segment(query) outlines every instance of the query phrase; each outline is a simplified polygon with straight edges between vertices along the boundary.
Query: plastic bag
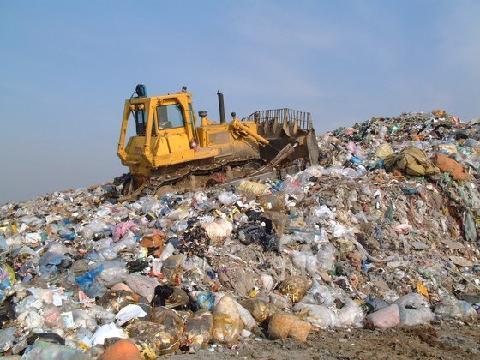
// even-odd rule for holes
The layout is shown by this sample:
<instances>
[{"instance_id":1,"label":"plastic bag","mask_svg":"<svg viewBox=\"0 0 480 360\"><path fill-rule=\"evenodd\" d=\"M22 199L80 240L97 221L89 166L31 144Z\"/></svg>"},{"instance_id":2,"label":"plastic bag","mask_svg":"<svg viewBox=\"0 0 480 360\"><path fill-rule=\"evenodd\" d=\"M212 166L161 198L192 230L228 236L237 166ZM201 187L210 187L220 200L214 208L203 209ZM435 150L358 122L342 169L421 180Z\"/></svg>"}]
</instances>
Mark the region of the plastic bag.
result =
<instances>
[{"instance_id":1,"label":"plastic bag","mask_svg":"<svg viewBox=\"0 0 480 360\"><path fill-rule=\"evenodd\" d=\"M327 176L339 176L352 178L356 178L362 176L365 172L366 171L359 168L355 170L351 168L346 168L334 166L329 167L322 170L322 175Z\"/></svg>"},{"instance_id":2,"label":"plastic bag","mask_svg":"<svg viewBox=\"0 0 480 360\"><path fill-rule=\"evenodd\" d=\"M133 319L146 317L147 313L138 305L134 304L129 304L123 308L117 313L116 318L116 322L118 326L122 326L125 323Z\"/></svg>"},{"instance_id":3,"label":"plastic bag","mask_svg":"<svg viewBox=\"0 0 480 360\"><path fill-rule=\"evenodd\" d=\"M430 310L428 300L421 295L417 293L409 293L399 298L395 303L399 306L400 318L400 325L413 326L418 325L432 321L434 318L433 312Z\"/></svg>"},{"instance_id":4,"label":"plastic bag","mask_svg":"<svg viewBox=\"0 0 480 360\"><path fill-rule=\"evenodd\" d=\"M117 251L112 245L112 239L110 238L105 238L99 240L95 242L93 247L97 252L100 256L102 258L105 260L113 260L117 258L118 254L117 255Z\"/></svg>"},{"instance_id":5,"label":"plastic bag","mask_svg":"<svg viewBox=\"0 0 480 360\"><path fill-rule=\"evenodd\" d=\"M83 291L89 295L89 297L96 297L92 295L92 293L96 293L97 288L95 286L94 288L95 280L100 274L104 269L104 265L100 265L95 268L75 278L75 281Z\"/></svg>"},{"instance_id":6,"label":"plastic bag","mask_svg":"<svg viewBox=\"0 0 480 360\"><path fill-rule=\"evenodd\" d=\"M284 193L290 196L292 196L299 201L300 201L304 198L305 194L302 183L298 180L294 178L290 177L286 177L288 178L283 182L281 189Z\"/></svg>"},{"instance_id":7,"label":"plastic bag","mask_svg":"<svg viewBox=\"0 0 480 360\"><path fill-rule=\"evenodd\" d=\"M320 284L318 281L314 280L312 286L306 296L301 301L314 304L321 304L330 307L335 306L335 300L337 299L342 300L345 296L342 290L337 287L333 287L325 285Z\"/></svg>"},{"instance_id":8,"label":"plastic bag","mask_svg":"<svg viewBox=\"0 0 480 360\"><path fill-rule=\"evenodd\" d=\"M132 232L128 232L119 242L115 243L116 244L112 246L113 251L118 252L128 249L131 250L135 250L137 245L137 242L135 236Z\"/></svg>"},{"instance_id":9,"label":"plastic bag","mask_svg":"<svg viewBox=\"0 0 480 360\"><path fill-rule=\"evenodd\" d=\"M2 303L13 285L15 280L15 274L12 268L6 264L5 264L1 266L0 267L0 304Z\"/></svg>"},{"instance_id":10,"label":"plastic bag","mask_svg":"<svg viewBox=\"0 0 480 360\"><path fill-rule=\"evenodd\" d=\"M268 186L264 184L245 180L246 181L242 181L238 187L238 190L246 194L256 196L265 195L269 193Z\"/></svg>"},{"instance_id":11,"label":"plastic bag","mask_svg":"<svg viewBox=\"0 0 480 360\"><path fill-rule=\"evenodd\" d=\"M421 308L417 309L411 309L399 307L400 317L400 325L413 326L420 325L434 320L434 315L430 308L426 307Z\"/></svg>"},{"instance_id":12,"label":"plastic bag","mask_svg":"<svg viewBox=\"0 0 480 360\"><path fill-rule=\"evenodd\" d=\"M212 337L213 323L213 317L211 313L204 310L202 310L197 312L190 318L186 321L183 343L183 345L188 346L190 352L194 352L199 349L207 346L209 342Z\"/></svg>"},{"instance_id":13,"label":"plastic bag","mask_svg":"<svg viewBox=\"0 0 480 360\"><path fill-rule=\"evenodd\" d=\"M477 233L475 221L471 211L466 211L464 217L464 227L465 239L468 241L472 242L476 242L477 240Z\"/></svg>"},{"instance_id":14,"label":"plastic bag","mask_svg":"<svg viewBox=\"0 0 480 360\"><path fill-rule=\"evenodd\" d=\"M130 220L128 220L128 221L120 223L114 226L112 238L114 242L116 242L120 240L128 231L134 229L136 226L134 222Z\"/></svg>"},{"instance_id":15,"label":"plastic bag","mask_svg":"<svg viewBox=\"0 0 480 360\"><path fill-rule=\"evenodd\" d=\"M323 166L315 165L314 166L310 166L303 171L298 173L297 172L296 178L303 184L309 182L312 177L315 178L320 178L322 175Z\"/></svg>"},{"instance_id":16,"label":"plastic bag","mask_svg":"<svg viewBox=\"0 0 480 360\"><path fill-rule=\"evenodd\" d=\"M346 227L344 225L334 222L332 228L332 234L334 238L340 238L345 237L348 231Z\"/></svg>"},{"instance_id":17,"label":"plastic bag","mask_svg":"<svg viewBox=\"0 0 480 360\"><path fill-rule=\"evenodd\" d=\"M92 337L91 341L93 345L104 345L105 339L112 338L120 338L124 339L129 338L120 327L119 329L114 323L110 323L99 327L95 332Z\"/></svg>"},{"instance_id":18,"label":"plastic bag","mask_svg":"<svg viewBox=\"0 0 480 360\"><path fill-rule=\"evenodd\" d=\"M376 311L368 315L365 319L365 323L368 328L378 328L383 329L397 326L399 324L400 320L399 308L397 304L391 304Z\"/></svg>"},{"instance_id":19,"label":"plastic bag","mask_svg":"<svg viewBox=\"0 0 480 360\"><path fill-rule=\"evenodd\" d=\"M285 194L282 192L277 192L277 193L265 195L262 195L258 197L258 201L260 204L264 209L274 211L278 213L283 214L285 211Z\"/></svg>"},{"instance_id":20,"label":"plastic bag","mask_svg":"<svg viewBox=\"0 0 480 360\"><path fill-rule=\"evenodd\" d=\"M260 280L261 280L263 289L268 293L273 289L274 284L274 280L272 276L268 274L263 273L262 275L261 273Z\"/></svg>"},{"instance_id":21,"label":"plastic bag","mask_svg":"<svg viewBox=\"0 0 480 360\"><path fill-rule=\"evenodd\" d=\"M223 192L218 195L218 199L220 203L227 206L232 205L236 202L238 201L239 197L235 194L231 192Z\"/></svg>"},{"instance_id":22,"label":"plastic bag","mask_svg":"<svg viewBox=\"0 0 480 360\"><path fill-rule=\"evenodd\" d=\"M216 219L214 221L202 224L202 225L211 241L214 246L221 246L225 240L227 238L231 235L233 227L231 222L223 219Z\"/></svg>"},{"instance_id":23,"label":"plastic bag","mask_svg":"<svg viewBox=\"0 0 480 360\"><path fill-rule=\"evenodd\" d=\"M15 334L16 330L15 327L8 327L10 328L0 329L0 352L5 352L10 349L13 345L15 338Z\"/></svg>"},{"instance_id":24,"label":"plastic bag","mask_svg":"<svg viewBox=\"0 0 480 360\"><path fill-rule=\"evenodd\" d=\"M181 254L173 255L169 257L164 261L163 266L163 272L166 279L170 285L176 285L180 283L183 275L183 266L185 259L185 255Z\"/></svg>"},{"instance_id":25,"label":"plastic bag","mask_svg":"<svg viewBox=\"0 0 480 360\"><path fill-rule=\"evenodd\" d=\"M88 224L84 225L81 230L81 234L83 238L87 239L91 239L96 235L103 234L101 235L111 233L111 226L102 221L98 220L94 220Z\"/></svg>"},{"instance_id":26,"label":"plastic bag","mask_svg":"<svg viewBox=\"0 0 480 360\"><path fill-rule=\"evenodd\" d=\"M350 299L347 299L345 305L340 309L339 309L337 314L338 326L343 327L349 327L351 326L360 327L362 326L364 316L362 308L354 301Z\"/></svg>"},{"instance_id":27,"label":"plastic bag","mask_svg":"<svg viewBox=\"0 0 480 360\"><path fill-rule=\"evenodd\" d=\"M135 321L126 328L129 335L142 349L142 351L152 358L176 351L179 347L181 343L183 331L183 321L174 311L161 308L156 308L149 318L149 321Z\"/></svg>"},{"instance_id":28,"label":"plastic bag","mask_svg":"<svg viewBox=\"0 0 480 360\"><path fill-rule=\"evenodd\" d=\"M63 261L69 259L65 256L66 250L62 245L56 244L51 246L49 250L43 254L39 261L40 272L44 274L51 274L57 272L57 266L61 264Z\"/></svg>"},{"instance_id":29,"label":"plastic bag","mask_svg":"<svg viewBox=\"0 0 480 360\"><path fill-rule=\"evenodd\" d=\"M154 214L156 215L158 213L162 206L160 202L156 198L152 197L145 197L141 199L140 199L139 203L141 204L141 208L143 213L146 214Z\"/></svg>"},{"instance_id":30,"label":"plastic bag","mask_svg":"<svg viewBox=\"0 0 480 360\"><path fill-rule=\"evenodd\" d=\"M332 327L337 327L338 323L337 315L331 310L327 307L323 305L308 304L301 302L294 306L294 311L299 312L302 317L314 326L318 328L324 329Z\"/></svg>"},{"instance_id":31,"label":"plastic bag","mask_svg":"<svg viewBox=\"0 0 480 360\"><path fill-rule=\"evenodd\" d=\"M335 262L335 255L336 249L331 243L327 242L326 243L322 243L319 245L319 249L316 256L317 260L317 265L320 270L329 271L333 270Z\"/></svg>"},{"instance_id":32,"label":"plastic bag","mask_svg":"<svg viewBox=\"0 0 480 360\"><path fill-rule=\"evenodd\" d=\"M157 359L159 356L174 352L179 348L182 338L182 326L177 324L169 326L151 321L133 321L126 329L131 339L134 340L145 358L150 359Z\"/></svg>"},{"instance_id":33,"label":"plastic bag","mask_svg":"<svg viewBox=\"0 0 480 360\"><path fill-rule=\"evenodd\" d=\"M390 144L389 143L386 143L382 144L376 149L375 154L376 157L383 160L384 159L389 156L393 154L393 150Z\"/></svg>"},{"instance_id":34,"label":"plastic bag","mask_svg":"<svg viewBox=\"0 0 480 360\"><path fill-rule=\"evenodd\" d=\"M34 344L31 350L24 353L21 359L28 360L87 360L89 357L80 350L74 349L63 345L53 344L50 342L39 340L37 340Z\"/></svg>"},{"instance_id":35,"label":"plastic bag","mask_svg":"<svg viewBox=\"0 0 480 360\"><path fill-rule=\"evenodd\" d=\"M333 211L329 209L326 205L321 205L321 206L313 208L313 216L317 219L321 221L322 220L333 220L335 219L335 215Z\"/></svg>"},{"instance_id":36,"label":"plastic bag","mask_svg":"<svg viewBox=\"0 0 480 360\"><path fill-rule=\"evenodd\" d=\"M124 277L127 285L136 293L146 298L149 303L153 300L155 289L159 284L157 279L137 274L129 274Z\"/></svg>"},{"instance_id":37,"label":"plastic bag","mask_svg":"<svg viewBox=\"0 0 480 360\"><path fill-rule=\"evenodd\" d=\"M268 327L268 334L271 339L284 339L290 337L302 342L305 342L309 333L311 329L311 325L307 322L301 320L294 315L288 314L284 314L280 313L272 316L269 322Z\"/></svg>"},{"instance_id":38,"label":"plastic bag","mask_svg":"<svg viewBox=\"0 0 480 360\"><path fill-rule=\"evenodd\" d=\"M9 247L6 240L4 236L0 234L0 252L7 251Z\"/></svg>"},{"instance_id":39,"label":"plastic bag","mask_svg":"<svg viewBox=\"0 0 480 360\"><path fill-rule=\"evenodd\" d=\"M179 220L186 219L190 214L190 209L186 207L178 207L178 208L168 213L167 217L168 219L177 221Z\"/></svg>"},{"instance_id":40,"label":"plastic bag","mask_svg":"<svg viewBox=\"0 0 480 360\"><path fill-rule=\"evenodd\" d=\"M58 231L58 235L59 235L61 239L71 241L75 240L76 236L76 234L74 230L72 230L64 228L65 229L61 229Z\"/></svg>"},{"instance_id":41,"label":"plastic bag","mask_svg":"<svg viewBox=\"0 0 480 360\"><path fill-rule=\"evenodd\" d=\"M26 233L24 236L24 243L30 245L36 245L41 243L42 239L42 238L41 234L31 232L33 233Z\"/></svg>"},{"instance_id":42,"label":"plastic bag","mask_svg":"<svg viewBox=\"0 0 480 360\"><path fill-rule=\"evenodd\" d=\"M174 246L170 243L170 242L166 244L160 256L159 257L159 261L164 261L171 256L172 256L175 250Z\"/></svg>"},{"instance_id":43,"label":"plastic bag","mask_svg":"<svg viewBox=\"0 0 480 360\"><path fill-rule=\"evenodd\" d=\"M279 251L279 240L275 233L272 231L267 230L266 226L262 226L261 224L253 223L248 223L242 225L237 228L238 236L239 240L244 244L258 243L263 246L264 251Z\"/></svg>"},{"instance_id":44,"label":"plastic bag","mask_svg":"<svg viewBox=\"0 0 480 360\"><path fill-rule=\"evenodd\" d=\"M237 342L242 328L242 324L236 303L230 296L223 296L215 307L213 317L213 327L212 334L215 341L229 345L232 345Z\"/></svg>"},{"instance_id":45,"label":"plastic bag","mask_svg":"<svg viewBox=\"0 0 480 360\"><path fill-rule=\"evenodd\" d=\"M300 301L304 296L310 287L311 286L311 282L308 278L304 277L296 276L290 276L283 281L280 285L279 290L282 294L287 295L293 303Z\"/></svg>"},{"instance_id":46,"label":"plastic bag","mask_svg":"<svg viewBox=\"0 0 480 360\"><path fill-rule=\"evenodd\" d=\"M405 295L397 299L395 302L400 307L417 309L423 307L428 307L429 305L428 300L424 297L418 293L413 292Z\"/></svg>"},{"instance_id":47,"label":"plastic bag","mask_svg":"<svg viewBox=\"0 0 480 360\"><path fill-rule=\"evenodd\" d=\"M105 261L98 264L103 267L103 271L99 274L98 278L101 282L107 286L112 286L122 281L124 277L128 273L125 262L121 260L116 260L112 261Z\"/></svg>"},{"instance_id":48,"label":"plastic bag","mask_svg":"<svg viewBox=\"0 0 480 360\"><path fill-rule=\"evenodd\" d=\"M449 301L443 301L440 303L436 304L434 312L436 317L443 319L456 319L475 318L477 315L477 311L467 301L459 300L453 299Z\"/></svg>"},{"instance_id":49,"label":"plastic bag","mask_svg":"<svg viewBox=\"0 0 480 360\"><path fill-rule=\"evenodd\" d=\"M209 311L213 310L214 306L215 298L215 294L209 291L203 291L205 292L201 292L194 294L190 293L193 295L195 302L199 309L209 310Z\"/></svg>"},{"instance_id":50,"label":"plastic bag","mask_svg":"<svg viewBox=\"0 0 480 360\"><path fill-rule=\"evenodd\" d=\"M318 263L317 256L310 252L292 251L291 253L292 261L296 268L308 273L313 276L317 275L318 267Z\"/></svg>"},{"instance_id":51,"label":"plastic bag","mask_svg":"<svg viewBox=\"0 0 480 360\"><path fill-rule=\"evenodd\" d=\"M245 329L251 330L256 326L256 322L254 318L246 308L245 308L237 302L236 303L237 309Z\"/></svg>"},{"instance_id":52,"label":"plastic bag","mask_svg":"<svg viewBox=\"0 0 480 360\"><path fill-rule=\"evenodd\" d=\"M67 312L61 314L61 318L63 323L63 326L67 328L85 328L91 331L94 331L98 326L96 319L95 320L96 311L91 311L95 308L89 309L77 309ZM114 321L114 316L112 313L110 320ZM111 322L105 319L107 323ZM89 341L91 342L91 338ZM92 337L93 339L93 332Z\"/></svg>"},{"instance_id":53,"label":"plastic bag","mask_svg":"<svg viewBox=\"0 0 480 360\"><path fill-rule=\"evenodd\" d=\"M269 319L275 312L278 312L274 305L258 299L248 299L241 302L242 306L250 312L253 317L258 323L262 323Z\"/></svg>"}]
</instances>

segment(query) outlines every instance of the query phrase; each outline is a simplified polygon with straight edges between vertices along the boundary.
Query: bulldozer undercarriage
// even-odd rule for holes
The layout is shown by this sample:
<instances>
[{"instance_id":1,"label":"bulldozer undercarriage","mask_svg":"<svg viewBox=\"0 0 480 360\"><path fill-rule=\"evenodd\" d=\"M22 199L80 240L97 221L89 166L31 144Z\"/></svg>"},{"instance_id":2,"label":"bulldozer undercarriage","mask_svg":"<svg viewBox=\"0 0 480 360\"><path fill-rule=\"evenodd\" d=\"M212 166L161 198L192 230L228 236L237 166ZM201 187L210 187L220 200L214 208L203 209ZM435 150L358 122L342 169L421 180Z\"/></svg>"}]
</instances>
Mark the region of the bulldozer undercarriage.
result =
<instances>
[{"instance_id":1,"label":"bulldozer undercarriage","mask_svg":"<svg viewBox=\"0 0 480 360\"><path fill-rule=\"evenodd\" d=\"M117 179L117 183L123 183L122 195L117 201L134 201L140 197L150 195L161 195L168 192L207 188L211 186L234 184L238 182L249 178L274 177L281 179L288 173L292 173L301 170L305 167L305 161L297 158L294 162L286 160L294 148L292 145L286 145L272 161L268 162L263 159L248 159L229 161L210 161L206 160L192 164L180 164L174 168L171 166L164 169L160 169L150 177L145 179L136 179L128 173Z\"/></svg>"}]
</instances>

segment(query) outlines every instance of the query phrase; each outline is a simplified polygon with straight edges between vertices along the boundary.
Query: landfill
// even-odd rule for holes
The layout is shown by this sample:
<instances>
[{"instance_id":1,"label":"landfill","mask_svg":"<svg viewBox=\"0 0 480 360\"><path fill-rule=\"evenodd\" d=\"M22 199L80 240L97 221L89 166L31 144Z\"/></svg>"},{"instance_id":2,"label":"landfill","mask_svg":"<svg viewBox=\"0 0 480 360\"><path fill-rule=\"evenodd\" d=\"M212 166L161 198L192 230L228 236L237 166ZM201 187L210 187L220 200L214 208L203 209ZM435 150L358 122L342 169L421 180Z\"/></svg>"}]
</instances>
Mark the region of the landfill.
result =
<instances>
[{"instance_id":1,"label":"landfill","mask_svg":"<svg viewBox=\"0 0 480 360\"><path fill-rule=\"evenodd\" d=\"M202 349L221 351L254 340L292 339L302 343L314 332L337 328L383 329L442 321L477 322L480 311L480 264L479 260L480 200L480 121L464 122L440 109L426 113L405 113L395 117L376 117L348 128L340 128L319 136L320 164L280 178L246 179L191 191L173 192L126 202L118 201L121 186L112 183L49 194L27 202L4 204L0 209L0 355L28 359L153 359L169 353L194 353Z\"/></svg>"}]
</instances>

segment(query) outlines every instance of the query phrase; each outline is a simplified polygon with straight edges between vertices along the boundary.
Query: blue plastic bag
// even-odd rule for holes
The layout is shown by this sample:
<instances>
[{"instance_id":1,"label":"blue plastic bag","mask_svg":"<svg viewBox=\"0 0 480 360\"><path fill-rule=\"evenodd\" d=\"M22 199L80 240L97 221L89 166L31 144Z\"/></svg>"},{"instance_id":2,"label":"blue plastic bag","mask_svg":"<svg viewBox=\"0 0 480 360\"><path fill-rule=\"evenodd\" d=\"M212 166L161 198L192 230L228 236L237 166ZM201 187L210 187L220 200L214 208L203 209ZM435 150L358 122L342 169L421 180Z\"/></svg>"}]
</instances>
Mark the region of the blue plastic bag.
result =
<instances>
[{"instance_id":1,"label":"blue plastic bag","mask_svg":"<svg viewBox=\"0 0 480 360\"><path fill-rule=\"evenodd\" d=\"M203 292L197 296L196 302L199 307L199 308L209 310L209 311L213 310L214 305L215 297L213 293L209 291L204 291L206 292Z\"/></svg>"},{"instance_id":2,"label":"blue plastic bag","mask_svg":"<svg viewBox=\"0 0 480 360\"><path fill-rule=\"evenodd\" d=\"M12 287L10 275L6 268L0 267L0 303L4 302L5 297L5 293Z\"/></svg>"},{"instance_id":3,"label":"blue plastic bag","mask_svg":"<svg viewBox=\"0 0 480 360\"><path fill-rule=\"evenodd\" d=\"M103 264L75 278L75 281L83 291L88 292L93 285L97 276L104 270L104 268Z\"/></svg>"}]
</instances>

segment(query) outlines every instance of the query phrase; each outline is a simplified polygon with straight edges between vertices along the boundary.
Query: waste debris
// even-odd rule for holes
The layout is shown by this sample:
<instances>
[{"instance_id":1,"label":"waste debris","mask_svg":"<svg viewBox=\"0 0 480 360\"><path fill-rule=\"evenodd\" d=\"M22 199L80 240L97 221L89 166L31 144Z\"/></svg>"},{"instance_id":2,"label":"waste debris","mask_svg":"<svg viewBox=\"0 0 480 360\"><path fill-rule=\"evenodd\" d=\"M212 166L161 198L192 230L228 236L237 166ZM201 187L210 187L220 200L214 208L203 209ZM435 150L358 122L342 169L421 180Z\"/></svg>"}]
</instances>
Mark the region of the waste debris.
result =
<instances>
[{"instance_id":1,"label":"waste debris","mask_svg":"<svg viewBox=\"0 0 480 360\"><path fill-rule=\"evenodd\" d=\"M0 356L18 355L25 359L52 358L151 359L174 352L192 353L205 348L216 351L255 339L293 339L303 343L314 330L334 328L385 328L422 325L434 321L477 321L480 310L480 242L478 236L480 224L480 121L460 122L458 118L438 110L428 113L406 113L390 118L376 117L348 128L340 128L319 136L319 165L277 178L248 179L195 190L144 196L135 201L118 202L112 193L121 193L122 185L108 184L48 194L23 203L8 203L0 207Z\"/></svg>"}]
</instances>

